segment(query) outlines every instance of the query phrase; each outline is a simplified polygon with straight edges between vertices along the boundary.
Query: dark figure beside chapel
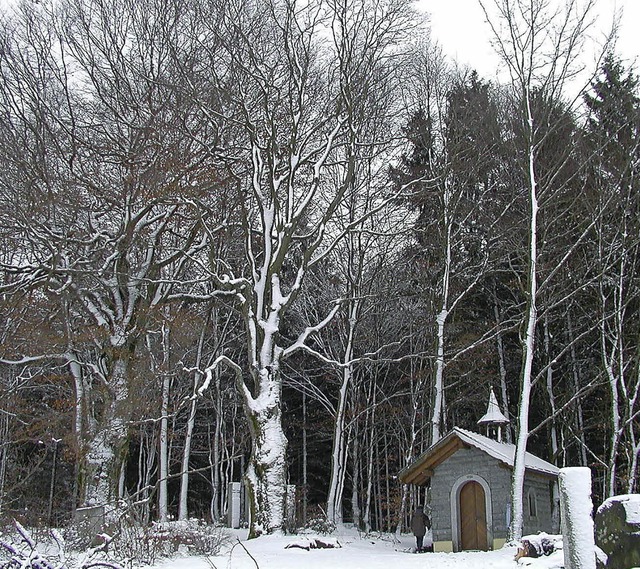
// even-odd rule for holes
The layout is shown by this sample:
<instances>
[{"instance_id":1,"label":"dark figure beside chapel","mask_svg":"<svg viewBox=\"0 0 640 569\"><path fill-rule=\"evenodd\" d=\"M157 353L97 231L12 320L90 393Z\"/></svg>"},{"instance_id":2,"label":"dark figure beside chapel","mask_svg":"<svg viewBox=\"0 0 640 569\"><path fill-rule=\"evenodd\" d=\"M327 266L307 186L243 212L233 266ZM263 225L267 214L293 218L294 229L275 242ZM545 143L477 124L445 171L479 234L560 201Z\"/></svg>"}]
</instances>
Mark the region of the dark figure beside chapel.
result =
<instances>
[{"instance_id":1,"label":"dark figure beside chapel","mask_svg":"<svg viewBox=\"0 0 640 569\"><path fill-rule=\"evenodd\" d=\"M417 507L412 516L411 525L412 531L416 539L416 552L420 553L427 550L423 546L424 537L427 531L432 526L429 517L424 513L423 506L417 506Z\"/></svg>"}]
</instances>

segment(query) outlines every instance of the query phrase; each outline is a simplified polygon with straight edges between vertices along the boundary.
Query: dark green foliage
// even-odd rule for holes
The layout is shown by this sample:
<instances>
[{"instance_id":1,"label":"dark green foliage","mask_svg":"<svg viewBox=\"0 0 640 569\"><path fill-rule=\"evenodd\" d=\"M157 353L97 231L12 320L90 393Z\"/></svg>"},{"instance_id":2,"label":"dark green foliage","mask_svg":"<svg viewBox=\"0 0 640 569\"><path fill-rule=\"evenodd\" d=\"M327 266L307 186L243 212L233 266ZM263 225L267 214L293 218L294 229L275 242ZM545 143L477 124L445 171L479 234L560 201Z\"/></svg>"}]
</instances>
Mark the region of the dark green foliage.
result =
<instances>
[{"instance_id":1,"label":"dark green foliage","mask_svg":"<svg viewBox=\"0 0 640 569\"><path fill-rule=\"evenodd\" d=\"M609 54L604 61L600 75L592 86L593 92L585 95L585 102L590 112L588 127L591 142L599 164L613 176L628 183L634 178L637 185L637 171L640 154L640 97L638 91L638 79L632 71L626 71L613 54Z\"/></svg>"}]
</instances>

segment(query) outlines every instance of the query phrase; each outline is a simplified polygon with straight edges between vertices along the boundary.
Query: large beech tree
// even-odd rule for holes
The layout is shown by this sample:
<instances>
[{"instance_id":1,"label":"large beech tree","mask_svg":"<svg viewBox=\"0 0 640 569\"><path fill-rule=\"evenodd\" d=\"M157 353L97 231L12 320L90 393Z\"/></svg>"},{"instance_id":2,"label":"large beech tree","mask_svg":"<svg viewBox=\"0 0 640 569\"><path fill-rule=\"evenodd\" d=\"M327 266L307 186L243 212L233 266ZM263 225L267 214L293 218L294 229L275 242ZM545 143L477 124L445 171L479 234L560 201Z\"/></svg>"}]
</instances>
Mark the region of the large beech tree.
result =
<instances>
[{"instance_id":1,"label":"large beech tree","mask_svg":"<svg viewBox=\"0 0 640 569\"><path fill-rule=\"evenodd\" d=\"M372 91L394 79L394 69L389 63L411 23L409 5L403 0L384 0L370 12L367 3L334 1L323 3L267 0L253 3L223 2L212 21L217 27L210 32L218 35L227 67L222 79L228 87L227 96L237 128L233 155L228 156L239 198L245 265L238 270L215 270L212 275L218 287L235 295L244 318L247 338L248 367L221 355L207 371L208 377L217 365L229 364L236 372L252 436L252 451L245 478L250 504L250 536L273 532L284 528L287 481L286 462L287 441L282 426L282 362L296 351L309 348L307 340L328 324L341 307L339 298L318 321L308 322L291 336L282 334L284 319L304 287L308 271L328 257L349 232L387 204L383 194L374 208L356 214L346 224L341 221L343 202L363 184L354 178L362 160L369 160L361 148L372 148L381 157L390 143L362 139ZM212 65L220 67L217 53L211 53Z\"/></svg>"},{"instance_id":2,"label":"large beech tree","mask_svg":"<svg viewBox=\"0 0 640 569\"><path fill-rule=\"evenodd\" d=\"M82 452L80 503L90 505L114 505L120 495L120 479L127 456L129 424L133 407L131 385L137 350L152 313L171 299L198 295L207 288L193 271L187 276L187 261L199 257L208 242L202 238L206 219L209 235L217 230L207 209L198 206L217 180L211 166L203 167L201 148L195 143L196 137L212 136L205 121L194 121L194 101L179 96L172 84L176 77L172 61L176 39L188 20L182 10L165 2L110 2L71 0L57 3L23 4L2 30L2 157L15 174L13 187L2 192L2 224L11 236L14 252L1 260L6 277L2 290L13 295L36 288L65 315L55 358L67 363L76 386L77 410L75 427ZM11 362L42 357L36 345L28 345ZM190 63L191 52L182 44L183 65ZM186 281L190 283L179 291L176 285Z\"/></svg>"}]
</instances>

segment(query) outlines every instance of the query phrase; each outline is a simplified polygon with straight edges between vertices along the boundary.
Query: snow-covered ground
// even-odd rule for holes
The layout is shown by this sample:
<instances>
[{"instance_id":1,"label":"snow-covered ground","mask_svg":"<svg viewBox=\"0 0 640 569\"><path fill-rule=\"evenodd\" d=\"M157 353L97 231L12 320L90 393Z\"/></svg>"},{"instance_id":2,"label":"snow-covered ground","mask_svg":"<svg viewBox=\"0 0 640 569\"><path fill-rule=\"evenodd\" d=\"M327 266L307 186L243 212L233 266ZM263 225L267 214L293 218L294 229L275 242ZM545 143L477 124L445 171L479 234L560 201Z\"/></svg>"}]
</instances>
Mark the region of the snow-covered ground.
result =
<instances>
[{"instance_id":1,"label":"snow-covered ground","mask_svg":"<svg viewBox=\"0 0 640 569\"><path fill-rule=\"evenodd\" d=\"M533 569L560 569L563 565L563 557L561 549L550 556L536 559L526 558L515 561L516 547L507 547L491 552L437 553L413 554L414 539L412 535L401 536L399 542L390 537L366 537L345 529L330 537L316 536L324 542L335 543L337 548L301 550L315 536L267 536L247 541L245 533L236 533L233 541L224 554L210 557L184 557L164 561L155 565L155 569L348 569L514 569L521 567L529 567Z\"/></svg>"}]
</instances>

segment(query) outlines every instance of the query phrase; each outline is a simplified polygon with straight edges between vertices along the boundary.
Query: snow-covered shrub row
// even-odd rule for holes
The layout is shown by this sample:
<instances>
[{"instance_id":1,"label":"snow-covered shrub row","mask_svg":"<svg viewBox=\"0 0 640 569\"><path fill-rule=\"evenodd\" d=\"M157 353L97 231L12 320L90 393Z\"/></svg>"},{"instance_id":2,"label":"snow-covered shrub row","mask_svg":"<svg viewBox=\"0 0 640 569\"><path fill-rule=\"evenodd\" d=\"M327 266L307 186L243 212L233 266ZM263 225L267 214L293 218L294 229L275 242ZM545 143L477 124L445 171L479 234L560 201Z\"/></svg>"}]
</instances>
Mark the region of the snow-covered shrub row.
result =
<instances>
[{"instance_id":1,"label":"snow-covered shrub row","mask_svg":"<svg viewBox=\"0 0 640 569\"><path fill-rule=\"evenodd\" d=\"M93 546L82 545L87 542L83 537L79 537L77 528L66 528L64 538L60 531L52 530L47 534L27 530L17 521L14 526L0 529L0 568L42 569L102 567L109 569L119 569L144 564L152 564L159 559L182 555L216 555L230 538L223 528L209 524L201 520L194 519L180 522L155 523L147 527L131 524L124 524L112 535L103 532L95 537Z\"/></svg>"},{"instance_id":2,"label":"snow-covered shrub row","mask_svg":"<svg viewBox=\"0 0 640 569\"><path fill-rule=\"evenodd\" d=\"M201 555L214 555L220 552L221 546L230 539L223 527L213 525L197 518L184 521L155 522L150 525L140 524L127 517L123 517L115 527L106 528L106 532L94 537L94 544L96 539L108 541L107 547L110 554L122 564L151 564L161 558L171 557L178 554ZM87 544L87 534L80 528L74 527L67 531L67 540L79 549Z\"/></svg>"},{"instance_id":3,"label":"snow-covered shrub row","mask_svg":"<svg viewBox=\"0 0 640 569\"><path fill-rule=\"evenodd\" d=\"M31 532L16 521L13 528L3 528L0 532L0 566L4 569L59 569L66 568L91 569L95 568L112 569L122 569L119 563L109 558L106 547L102 546L90 549L81 553L74 554L66 547L66 543L60 532L54 529L50 530L46 538L34 539Z\"/></svg>"},{"instance_id":4,"label":"snow-covered shrub row","mask_svg":"<svg viewBox=\"0 0 640 569\"><path fill-rule=\"evenodd\" d=\"M191 519L192 520L166 522L162 523L156 522L148 529L147 538L157 551L157 556L165 557L183 553L193 555L215 555L219 553L222 546L230 541L230 537L223 527L210 524L203 520Z\"/></svg>"}]
</instances>

